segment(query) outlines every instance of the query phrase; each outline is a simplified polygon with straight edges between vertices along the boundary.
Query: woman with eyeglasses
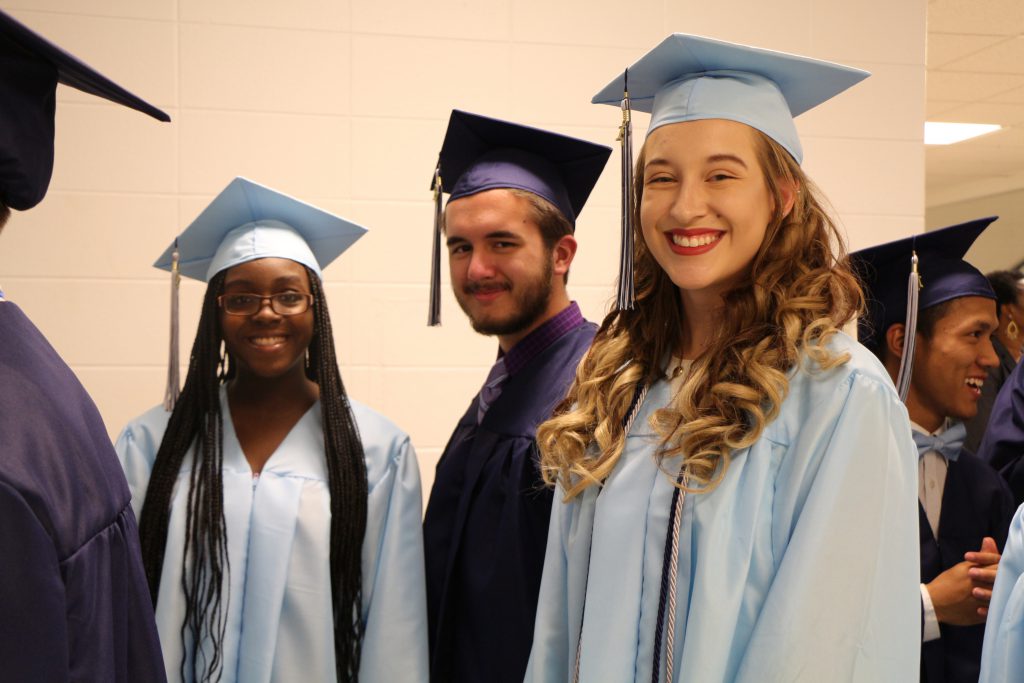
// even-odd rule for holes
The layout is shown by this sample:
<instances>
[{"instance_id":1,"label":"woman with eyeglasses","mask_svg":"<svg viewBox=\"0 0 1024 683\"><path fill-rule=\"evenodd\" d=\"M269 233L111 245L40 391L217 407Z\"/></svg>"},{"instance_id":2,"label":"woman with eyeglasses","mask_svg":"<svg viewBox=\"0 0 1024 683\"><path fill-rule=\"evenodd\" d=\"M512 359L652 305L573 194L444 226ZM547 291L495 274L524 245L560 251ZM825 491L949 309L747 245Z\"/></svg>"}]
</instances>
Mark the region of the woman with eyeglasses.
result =
<instances>
[{"instance_id":1,"label":"woman with eyeglasses","mask_svg":"<svg viewBox=\"0 0 1024 683\"><path fill-rule=\"evenodd\" d=\"M172 366L167 406L158 406L127 425L116 444L140 520L141 547L170 681L426 681L426 624L418 464L408 437L384 417L348 398L339 373L320 271L365 232L361 227L241 178L233 181L172 245L156 265L208 283L184 387L175 402L177 378Z\"/></svg>"}]
</instances>

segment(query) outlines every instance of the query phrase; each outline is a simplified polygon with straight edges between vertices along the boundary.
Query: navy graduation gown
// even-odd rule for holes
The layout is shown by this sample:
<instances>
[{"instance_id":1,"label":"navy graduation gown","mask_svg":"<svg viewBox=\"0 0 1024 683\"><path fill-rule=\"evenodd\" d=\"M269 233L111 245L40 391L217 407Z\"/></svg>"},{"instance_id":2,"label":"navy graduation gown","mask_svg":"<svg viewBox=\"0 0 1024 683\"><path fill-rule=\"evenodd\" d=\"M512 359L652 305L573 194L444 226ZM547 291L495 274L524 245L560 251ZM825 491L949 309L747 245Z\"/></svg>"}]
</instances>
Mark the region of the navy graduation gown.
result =
<instances>
[{"instance_id":1,"label":"navy graduation gown","mask_svg":"<svg viewBox=\"0 0 1024 683\"><path fill-rule=\"evenodd\" d=\"M150 596L143 573L138 536L127 484L98 411L78 380L38 330L14 303L0 301L0 679L38 683L77 681L148 683L165 680Z\"/></svg>"},{"instance_id":2,"label":"navy graduation gown","mask_svg":"<svg viewBox=\"0 0 1024 683\"><path fill-rule=\"evenodd\" d=\"M597 326L586 321L551 344L503 384L502 392L477 426L477 395L459 422L438 464L424 523L432 681L522 682L530 652L553 494L541 481L534 433L568 391L578 362L592 341Z\"/></svg>"},{"instance_id":3,"label":"navy graduation gown","mask_svg":"<svg viewBox=\"0 0 1024 683\"><path fill-rule=\"evenodd\" d=\"M1009 525L1015 509L1009 490L998 474L964 448L957 460L949 462L943 494L938 541L934 537L923 507L919 505L919 516L921 559L921 582L928 583L944 571L963 561L965 552L979 550L983 537L992 536L1001 550L1005 543ZM959 626L940 624L941 638L922 644L921 680L930 683L976 683L979 677L982 647L985 625Z\"/></svg>"},{"instance_id":4,"label":"navy graduation gown","mask_svg":"<svg viewBox=\"0 0 1024 683\"><path fill-rule=\"evenodd\" d=\"M997 396L991 412L985 435L978 452L979 457L1001 472L1008 482L1016 504L1024 504L1024 466L1021 462L1024 455L1024 368L1024 364L1018 364L1004 383Z\"/></svg>"}]
</instances>

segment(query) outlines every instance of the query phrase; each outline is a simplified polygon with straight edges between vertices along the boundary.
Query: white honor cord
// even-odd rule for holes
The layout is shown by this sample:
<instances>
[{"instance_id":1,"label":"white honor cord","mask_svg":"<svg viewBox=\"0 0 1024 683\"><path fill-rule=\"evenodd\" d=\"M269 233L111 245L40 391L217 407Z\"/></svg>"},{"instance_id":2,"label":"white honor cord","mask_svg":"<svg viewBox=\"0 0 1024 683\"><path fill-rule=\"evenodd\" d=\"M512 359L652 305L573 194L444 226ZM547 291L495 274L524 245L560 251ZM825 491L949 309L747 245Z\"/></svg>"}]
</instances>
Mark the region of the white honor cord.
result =
<instances>
[{"instance_id":1,"label":"white honor cord","mask_svg":"<svg viewBox=\"0 0 1024 683\"><path fill-rule=\"evenodd\" d=\"M681 523L686 492L684 488L677 497L672 530L671 559L669 570L669 589L667 611L667 625L665 652L666 662L666 682L673 682L674 658L674 636L676 616L677 579L679 559L679 542ZM684 470L681 474L683 488L688 486L688 476Z\"/></svg>"}]
</instances>

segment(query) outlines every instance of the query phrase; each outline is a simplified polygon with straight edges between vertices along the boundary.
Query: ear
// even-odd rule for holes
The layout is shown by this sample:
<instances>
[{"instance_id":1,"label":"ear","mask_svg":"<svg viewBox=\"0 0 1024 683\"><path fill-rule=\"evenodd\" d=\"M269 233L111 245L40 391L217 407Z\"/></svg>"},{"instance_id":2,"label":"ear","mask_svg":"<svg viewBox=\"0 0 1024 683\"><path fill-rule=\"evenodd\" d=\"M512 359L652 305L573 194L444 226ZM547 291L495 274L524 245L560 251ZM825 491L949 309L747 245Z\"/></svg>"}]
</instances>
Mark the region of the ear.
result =
<instances>
[{"instance_id":1,"label":"ear","mask_svg":"<svg viewBox=\"0 0 1024 683\"><path fill-rule=\"evenodd\" d=\"M787 217L793 209L797 195L801 190L799 183L796 181L785 180L779 179L778 186L782 201L782 216Z\"/></svg>"},{"instance_id":2,"label":"ear","mask_svg":"<svg viewBox=\"0 0 1024 683\"><path fill-rule=\"evenodd\" d=\"M578 244L573 235L563 235L555 244L552 250L553 266L552 276L562 279L569 270L577 249Z\"/></svg>"},{"instance_id":3,"label":"ear","mask_svg":"<svg viewBox=\"0 0 1024 683\"><path fill-rule=\"evenodd\" d=\"M898 360L902 355L905 339L905 327L903 323L898 323L890 326L886 332L885 337L885 345L888 353Z\"/></svg>"}]
</instances>

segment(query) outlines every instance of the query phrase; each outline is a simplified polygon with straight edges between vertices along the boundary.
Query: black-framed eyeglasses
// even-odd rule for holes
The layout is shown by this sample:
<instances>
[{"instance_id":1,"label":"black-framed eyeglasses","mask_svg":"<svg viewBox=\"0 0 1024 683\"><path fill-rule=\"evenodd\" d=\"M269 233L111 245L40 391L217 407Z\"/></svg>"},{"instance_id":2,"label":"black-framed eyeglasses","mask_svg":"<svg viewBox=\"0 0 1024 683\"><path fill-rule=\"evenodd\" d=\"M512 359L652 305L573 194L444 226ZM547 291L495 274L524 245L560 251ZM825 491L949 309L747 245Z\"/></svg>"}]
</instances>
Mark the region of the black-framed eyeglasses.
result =
<instances>
[{"instance_id":1,"label":"black-framed eyeglasses","mask_svg":"<svg viewBox=\"0 0 1024 683\"><path fill-rule=\"evenodd\" d=\"M313 303L313 295L305 293L293 292L285 292L266 296L250 293L225 294L217 297L218 305L229 315L253 315L259 312L266 301L270 301L271 308L277 315L288 316L298 315L306 312Z\"/></svg>"}]
</instances>

